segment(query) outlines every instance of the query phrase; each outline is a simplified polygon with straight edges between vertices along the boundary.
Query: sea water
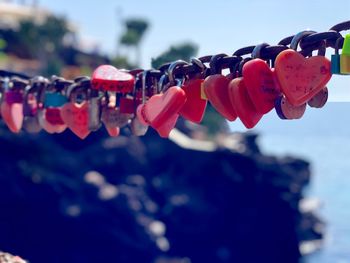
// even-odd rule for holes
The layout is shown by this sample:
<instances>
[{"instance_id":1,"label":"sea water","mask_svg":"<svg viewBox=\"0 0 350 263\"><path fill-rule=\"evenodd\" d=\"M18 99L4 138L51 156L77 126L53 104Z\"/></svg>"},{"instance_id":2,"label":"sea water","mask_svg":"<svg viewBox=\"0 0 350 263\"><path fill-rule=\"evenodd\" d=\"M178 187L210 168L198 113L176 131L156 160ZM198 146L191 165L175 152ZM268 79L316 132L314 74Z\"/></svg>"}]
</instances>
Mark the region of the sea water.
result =
<instances>
[{"instance_id":1,"label":"sea water","mask_svg":"<svg viewBox=\"0 0 350 263\"><path fill-rule=\"evenodd\" d=\"M321 208L317 211L319 215L326 223L326 229L325 242L323 248L315 253L306 257L304 262L311 263L350 263L350 103L332 103L328 103L323 109L318 109L308 108L304 116L301 120L280 120L273 111L266 115L252 132L260 133L259 144L263 152L270 155L286 156L286 155L298 157L311 161L312 173L311 183L305 194L308 197L317 197L321 202ZM242 131L244 128L236 122L231 124L232 130Z\"/></svg>"}]
</instances>

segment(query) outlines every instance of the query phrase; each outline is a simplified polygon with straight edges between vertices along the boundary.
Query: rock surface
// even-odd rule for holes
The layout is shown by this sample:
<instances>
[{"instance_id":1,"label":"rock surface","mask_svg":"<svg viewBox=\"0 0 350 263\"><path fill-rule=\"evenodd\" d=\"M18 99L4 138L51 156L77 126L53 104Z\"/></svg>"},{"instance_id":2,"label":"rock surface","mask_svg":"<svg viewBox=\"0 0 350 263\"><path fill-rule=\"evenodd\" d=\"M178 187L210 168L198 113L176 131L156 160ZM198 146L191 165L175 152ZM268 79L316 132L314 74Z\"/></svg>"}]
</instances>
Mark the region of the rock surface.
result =
<instances>
[{"instance_id":1,"label":"rock surface","mask_svg":"<svg viewBox=\"0 0 350 263\"><path fill-rule=\"evenodd\" d=\"M0 161L1 165L0 178L0 248L11 253L18 254L34 263L66 263L81 262L88 263L117 262L168 263L172 262L195 263L211 262L270 263L296 263L300 260L299 244L305 239L312 240L313 226L319 220L308 215L305 224L303 215L299 209L299 203L303 197L303 189L310 180L309 162L293 158L279 158L262 155L256 143L256 135L239 135L225 136L212 143L198 143L198 148L184 135L177 133L172 140L161 139L151 131L143 138L123 136L108 139L104 130L91 135L82 142L68 131L59 135L46 135L10 134L4 127L0 127ZM189 147L179 147L180 140Z\"/></svg>"}]
</instances>

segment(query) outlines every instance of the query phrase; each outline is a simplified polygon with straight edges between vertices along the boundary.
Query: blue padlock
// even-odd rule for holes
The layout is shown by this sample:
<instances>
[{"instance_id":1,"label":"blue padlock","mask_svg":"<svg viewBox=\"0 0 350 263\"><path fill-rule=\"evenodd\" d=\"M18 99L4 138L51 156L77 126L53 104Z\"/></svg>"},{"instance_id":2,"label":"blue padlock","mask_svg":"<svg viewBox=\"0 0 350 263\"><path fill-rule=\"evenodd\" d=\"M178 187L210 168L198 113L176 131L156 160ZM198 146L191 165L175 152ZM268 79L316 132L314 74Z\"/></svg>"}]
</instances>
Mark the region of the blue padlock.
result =
<instances>
[{"instance_id":1,"label":"blue padlock","mask_svg":"<svg viewBox=\"0 0 350 263\"><path fill-rule=\"evenodd\" d=\"M340 42L342 39L343 38L339 38L336 40L335 47L335 54L332 54L331 57L331 73L334 74L340 75L341 74L340 67L340 59L339 48Z\"/></svg>"},{"instance_id":2,"label":"blue padlock","mask_svg":"<svg viewBox=\"0 0 350 263\"><path fill-rule=\"evenodd\" d=\"M63 95L59 93L47 92L46 91L44 98L44 106L45 108L52 107L60 107L64 105L67 101L67 98Z\"/></svg>"}]
</instances>

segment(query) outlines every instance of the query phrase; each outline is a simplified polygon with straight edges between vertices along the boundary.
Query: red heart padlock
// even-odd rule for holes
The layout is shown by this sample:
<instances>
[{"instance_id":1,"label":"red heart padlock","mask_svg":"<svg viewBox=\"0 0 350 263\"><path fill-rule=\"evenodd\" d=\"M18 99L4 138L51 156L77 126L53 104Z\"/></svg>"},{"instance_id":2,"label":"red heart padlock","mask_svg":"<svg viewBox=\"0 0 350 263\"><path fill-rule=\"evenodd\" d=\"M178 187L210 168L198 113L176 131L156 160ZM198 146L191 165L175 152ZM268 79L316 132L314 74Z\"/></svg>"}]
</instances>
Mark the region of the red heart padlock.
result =
<instances>
[{"instance_id":1,"label":"red heart padlock","mask_svg":"<svg viewBox=\"0 0 350 263\"><path fill-rule=\"evenodd\" d=\"M328 98L328 89L329 88L325 87L323 89L312 98L308 101L308 105L311 107L316 108L320 108L324 107L327 102Z\"/></svg>"},{"instance_id":2,"label":"red heart padlock","mask_svg":"<svg viewBox=\"0 0 350 263\"><path fill-rule=\"evenodd\" d=\"M272 110L274 107L275 100L277 99L280 94L279 88L275 85L273 72L264 60L258 58L249 61L244 64L242 72L244 80L248 93L253 104L255 108L258 113L265 114Z\"/></svg>"},{"instance_id":3,"label":"red heart padlock","mask_svg":"<svg viewBox=\"0 0 350 263\"><path fill-rule=\"evenodd\" d=\"M164 124L156 129L161 138L168 138L170 133L175 126L179 116L178 114L175 114L169 118Z\"/></svg>"},{"instance_id":4,"label":"red heart padlock","mask_svg":"<svg viewBox=\"0 0 350 263\"><path fill-rule=\"evenodd\" d=\"M11 90L4 93L4 98L1 104L1 114L4 121L8 127L12 132L17 133L21 130L23 122L24 117L23 112L23 94L19 91Z\"/></svg>"},{"instance_id":5,"label":"red heart padlock","mask_svg":"<svg viewBox=\"0 0 350 263\"><path fill-rule=\"evenodd\" d=\"M230 121L234 121L237 117L235 110L232 106L229 96L228 85L229 87L230 80L229 78L219 74L215 74L206 78L202 85L206 96L214 108L225 118Z\"/></svg>"},{"instance_id":6,"label":"red heart padlock","mask_svg":"<svg viewBox=\"0 0 350 263\"><path fill-rule=\"evenodd\" d=\"M151 126L156 129L164 125L168 120L173 120L174 116L178 114L178 113L186 102L186 96L185 92L181 88L177 86L173 86L168 89L165 93L152 96L143 106L141 112L143 113L142 116L147 123Z\"/></svg>"},{"instance_id":7,"label":"red heart padlock","mask_svg":"<svg viewBox=\"0 0 350 263\"><path fill-rule=\"evenodd\" d=\"M245 126L245 127L249 129L254 127L260 120L263 116L263 114L257 112L251 100L244 82L244 78L236 78L231 81L229 85L229 96L232 104L235 108L237 114L240 119Z\"/></svg>"},{"instance_id":8,"label":"red heart padlock","mask_svg":"<svg viewBox=\"0 0 350 263\"><path fill-rule=\"evenodd\" d=\"M319 92L327 83L331 77L331 62L323 56L317 56L306 58L294 50L289 49L280 53L275 60L275 68L277 79L282 91L288 100L292 105L297 106L304 104Z\"/></svg>"},{"instance_id":9,"label":"red heart padlock","mask_svg":"<svg viewBox=\"0 0 350 263\"><path fill-rule=\"evenodd\" d=\"M89 111L88 106L88 102L85 101L80 104L75 103L73 102L69 102L64 105L61 110L61 116L63 120L66 124L72 131L72 132L76 134L79 138L84 139L88 136L90 132L88 126L88 113Z\"/></svg>"},{"instance_id":10,"label":"red heart padlock","mask_svg":"<svg viewBox=\"0 0 350 263\"><path fill-rule=\"evenodd\" d=\"M114 137L115 137L119 136L120 132L120 128L118 127L109 127L105 125L105 127L109 135L109 136Z\"/></svg>"},{"instance_id":11,"label":"red heart padlock","mask_svg":"<svg viewBox=\"0 0 350 263\"><path fill-rule=\"evenodd\" d=\"M49 107L39 112L39 121L41 126L46 132L51 133L62 133L67 127L61 116L61 107Z\"/></svg>"},{"instance_id":12,"label":"red heart padlock","mask_svg":"<svg viewBox=\"0 0 350 263\"><path fill-rule=\"evenodd\" d=\"M128 93L132 91L135 83L135 79L133 75L127 72L119 70L111 65L101 65L93 72L91 81L93 89L98 89L106 91L110 91L124 93Z\"/></svg>"},{"instance_id":13,"label":"red heart padlock","mask_svg":"<svg viewBox=\"0 0 350 263\"><path fill-rule=\"evenodd\" d=\"M201 86L204 80L200 79L192 79L186 82L185 82L182 88L185 91L187 99L186 102L180 111L180 115L184 117L184 118L196 123L200 123L202 121L205 111L207 103L207 100L202 99L201 96Z\"/></svg>"}]
</instances>

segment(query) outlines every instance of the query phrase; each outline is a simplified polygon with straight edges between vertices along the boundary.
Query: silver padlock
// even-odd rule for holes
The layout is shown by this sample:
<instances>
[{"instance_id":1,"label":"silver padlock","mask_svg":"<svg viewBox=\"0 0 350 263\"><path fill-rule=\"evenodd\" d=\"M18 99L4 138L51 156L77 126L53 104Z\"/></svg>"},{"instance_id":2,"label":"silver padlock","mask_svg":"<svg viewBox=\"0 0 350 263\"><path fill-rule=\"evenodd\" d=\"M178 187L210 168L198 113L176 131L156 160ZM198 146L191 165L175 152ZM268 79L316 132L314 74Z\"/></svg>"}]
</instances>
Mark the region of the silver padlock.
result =
<instances>
[{"instance_id":1,"label":"silver padlock","mask_svg":"<svg viewBox=\"0 0 350 263\"><path fill-rule=\"evenodd\" d=\"M23 123L23 128L29 133L36 133L40 132L42 128L40 124L39 117L39 113L41 105L42 104L40 100L42 96L42 93L46 88L49 82L46 78L39 76L30 80L29 84L26 88L25 93L23 109L24 118Z\"/></svg>"}]
</instances>

